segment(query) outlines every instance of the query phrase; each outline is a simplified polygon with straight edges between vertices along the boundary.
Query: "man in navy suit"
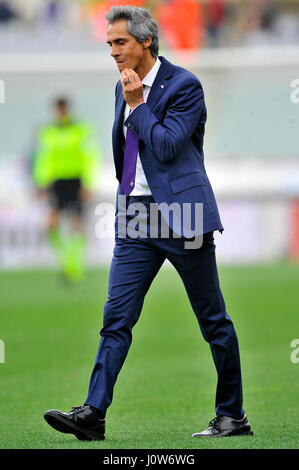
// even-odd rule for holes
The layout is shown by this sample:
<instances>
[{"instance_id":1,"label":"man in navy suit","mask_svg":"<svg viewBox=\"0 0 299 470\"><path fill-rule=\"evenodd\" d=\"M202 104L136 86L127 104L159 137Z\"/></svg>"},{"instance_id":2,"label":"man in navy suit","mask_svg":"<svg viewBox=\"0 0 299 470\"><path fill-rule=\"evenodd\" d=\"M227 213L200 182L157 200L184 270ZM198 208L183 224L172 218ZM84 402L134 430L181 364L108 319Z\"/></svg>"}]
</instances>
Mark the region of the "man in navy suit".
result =
<instances>
[{"instance_id":1,"label":"man in navy suit","mask_svg":"<svg viewBox=\"0 0 299 470\"><path fill-rule=\"evenodd\" d=\"M171 262L181 277L204 338L209 343L218 376L216 396L216 416L204 431L192 435L196 437L214 437L253 434L242 406L242 380L237 336L232 322L226 311L218 279L213 232L223 230L213 192L204 168L203 143L206 112L202 87L197 77L188 71L172 64L158 54L158 27L147 9L127 7L112 7L106 16L108 20L107 41L122 77L116 87L115 121L113 128L113 146L116 174L119 184L117 199L115 244L109 277L108 300L105 305L101 339L90 381L88 395L83 406L75 407L68 413L52 410L47 411L44 416L47 422L58 431L74 434L78 439L93 440L104 440L106 411L112 400L114 385L128 352L132 338L132 329L140 315L145 295L166 258ZM151 210L154 206L159 217L153 222ZM136 232L131 226L144 228ZM169 231L165 237L165 223ZM140 216L136 220L136 209Z\"/></svg>"}]
</instances>

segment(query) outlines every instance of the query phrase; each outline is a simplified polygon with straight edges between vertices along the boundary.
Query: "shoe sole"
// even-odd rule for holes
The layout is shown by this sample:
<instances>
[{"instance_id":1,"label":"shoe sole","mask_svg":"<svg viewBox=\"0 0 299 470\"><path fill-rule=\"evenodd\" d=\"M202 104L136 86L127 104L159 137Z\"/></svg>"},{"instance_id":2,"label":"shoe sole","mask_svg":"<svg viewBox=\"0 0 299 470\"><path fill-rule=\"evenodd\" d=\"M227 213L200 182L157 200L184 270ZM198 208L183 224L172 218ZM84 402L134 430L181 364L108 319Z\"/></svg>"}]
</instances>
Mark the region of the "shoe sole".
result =
<instances>
[{"instance_id":1,"label":"shoe sole","mask_svg":"<svg viewBox=\"0 0 299 470\"><path fill-rule=\"evenodd\" d=\"M83 430L75 425L76 424L71 423L63 418L62 416L54 414L48 412L44 414L44 418L49 425L56 430L63 433L70 434L74 434L78 440L97 441L104 440L105 436L96 432L87 430Z\"/></svg>"},{"instance_id":2,"label":"shoe sole","mask_svg":"<svg viewBox=\"0 0 299 470\"><path fill-rule=\"evenodd\" d=\"M210 435L196 434L196 433L191 436L193 437L200 437L215 438L226 437L243 436L248 435L252 435L254 434L252 430L251 430L240 433L230 434L214 435Z\"/></svg>"}]
</instances>

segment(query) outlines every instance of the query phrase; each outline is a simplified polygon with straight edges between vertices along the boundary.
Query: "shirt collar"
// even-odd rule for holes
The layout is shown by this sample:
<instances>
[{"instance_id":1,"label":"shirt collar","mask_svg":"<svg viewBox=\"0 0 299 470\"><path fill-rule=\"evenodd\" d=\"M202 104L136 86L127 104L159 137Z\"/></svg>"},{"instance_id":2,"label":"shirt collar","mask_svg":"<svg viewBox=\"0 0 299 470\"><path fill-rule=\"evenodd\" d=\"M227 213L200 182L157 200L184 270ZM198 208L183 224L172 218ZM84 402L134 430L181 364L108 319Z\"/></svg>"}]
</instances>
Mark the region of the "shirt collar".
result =
<instances>
[{"instance_id":1,"label":"shirt collar","mask_svg":"<svg viewBox=\"0 0 299 470\"><path fill-rule=\"evenodd\" d=\"M157 57L155 64L144 78L142 81L143 85L145 85L151 87L155 79L161 64L161 61Z\"/></svg>"}]
</instances>

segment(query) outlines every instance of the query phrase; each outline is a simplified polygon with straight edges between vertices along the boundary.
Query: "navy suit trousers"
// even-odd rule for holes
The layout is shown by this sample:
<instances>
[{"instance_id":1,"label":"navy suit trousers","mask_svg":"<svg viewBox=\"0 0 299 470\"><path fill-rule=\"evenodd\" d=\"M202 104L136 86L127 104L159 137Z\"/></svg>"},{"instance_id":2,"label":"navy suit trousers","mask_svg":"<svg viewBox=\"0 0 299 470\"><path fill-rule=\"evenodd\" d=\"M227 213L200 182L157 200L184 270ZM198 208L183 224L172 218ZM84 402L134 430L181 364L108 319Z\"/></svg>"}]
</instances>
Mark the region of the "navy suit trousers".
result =
<instances>
[{"instance_id":1,"label":"navy suit trousers","mask_svg":"<svg viewBox=\"0 0 299 470\"><path fill-rule=\"evenodd\" d=\"M237 336L232 322L226 310L218 279L213 232L204 233L202 247L195 249L187 249L183 246L186 239L173 237L167 238L133 238L129 236L122 238L116 232L115 245L109 276L108 299L104 308L103 326L100 332L101 338L89 386L88 396L85 403L98 409L105 415L107 408L111 404L115 382L128 353L132 339L132 330L140 315L146 293L164 261L168 259L181 277L203 336L210 346L218 377L216 396L216 414L235 417L243 415L241 369ZM150 203L154 203L152 196L126 198L128 206L134 202L141 202L146 206L148 220ZM134 216L127 216L127 223L130 219ZM116 222L119 216L117 213Z\"/></svg>"}]
</instances>

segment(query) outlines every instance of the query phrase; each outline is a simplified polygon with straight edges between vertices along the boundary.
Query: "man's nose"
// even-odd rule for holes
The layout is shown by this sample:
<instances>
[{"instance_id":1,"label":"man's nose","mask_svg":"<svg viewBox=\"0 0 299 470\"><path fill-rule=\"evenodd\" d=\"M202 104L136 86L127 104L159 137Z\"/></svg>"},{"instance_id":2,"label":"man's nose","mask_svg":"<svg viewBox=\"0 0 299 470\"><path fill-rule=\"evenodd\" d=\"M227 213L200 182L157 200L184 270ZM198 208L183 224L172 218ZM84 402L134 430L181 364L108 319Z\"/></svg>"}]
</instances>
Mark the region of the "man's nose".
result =
<instances>
[{"instance_id":1,"label":"man's nose","mask_svg":"<svg viewBox=\"0 0 299 470\"><path fill-rule=\"evenodd\" d=\"M111 56L115 58L116 57L119 55L119 51L117 46L113 46L112 44L111 55Z\"/></svg>"}]
</instances>

